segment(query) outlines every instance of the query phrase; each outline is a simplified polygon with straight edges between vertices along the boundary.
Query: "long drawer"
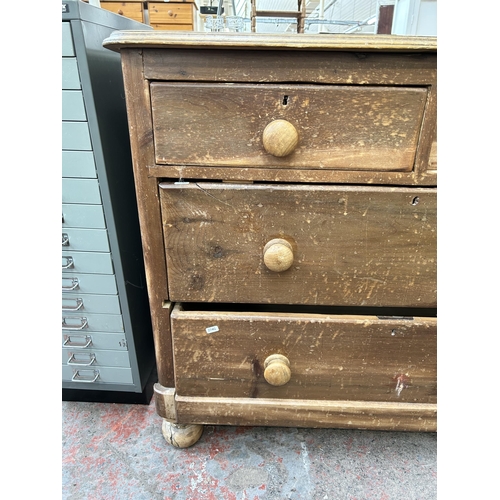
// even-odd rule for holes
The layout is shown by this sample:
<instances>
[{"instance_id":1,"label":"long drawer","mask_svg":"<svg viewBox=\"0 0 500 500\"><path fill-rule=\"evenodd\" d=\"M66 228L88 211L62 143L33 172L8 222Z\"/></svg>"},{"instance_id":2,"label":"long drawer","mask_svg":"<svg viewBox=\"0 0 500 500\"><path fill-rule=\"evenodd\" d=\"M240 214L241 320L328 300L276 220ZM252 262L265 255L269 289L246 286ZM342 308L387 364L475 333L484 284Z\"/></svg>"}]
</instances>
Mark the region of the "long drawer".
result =
<instances>
[{"instance_id":1,"label":"long drawer","mask_svg":"<svg viewBox=\"0 0 500 500\"><path fill-rule=\"evenodd\" d=\"M63 311L62 314L62 328L63 332L123 332L124 328L122 316L119 314L109 314L103 313L97 314L80 311L73 312Z\"/></svg>"},{"instance_id":2,"label":"long drawer","mask_svg":"<svg viewBox=\"0 0 500 500\"><path fill-rule=\"evenodd\" d=\"M62 297L62 313L82 313L96 313L121 314L120 302L118 295L95 295L72 293L65 293Z\"/></svg>"},{"instance_id":3,"label":"long drawer","mask_svg":"<svg viewBox=\"0 0 500 500\"><path fill-rule=\"evenodd\" d=\"M116 383L132 384L133 382L132 372L130 368L110 367L78 367L63 365L62 368L62 378L63 382L77 382L83 384Z\"/></svg>"},{"instance_id":4,"label":"long drawer","mask_svg":"<svg viewBox=\"0 0 500 500\"><path fill-rule=\"evenodd\" d=\"M62 348L75 349L84 351L101 350L111 350L128 351L128 344L124 334L120 333L94 332L87 333L79 332L62 332Z\"/></svg>"},{"instance_id":5,"label":"long drawer","mask_svg":"<svg viewBox=\"0 0 500 500\"><path fill-rule=\"evenodd\" d=\"M67 251L109 252L110 250L107 229L96 229L76 228L64 227L62 230L62 250Z\"/></svg>"},{"instance_id":6,"label":"long drawer","mask_svg":"<svg viewBox=\"0 0 500 500\"><path fill-rule=\"evenodd\" d=\"M95 367L99 366L116 367L121 367L130 368L130 361L128 352L124 351L92 350L87 350L85 351L76 349L64 348L62 350L62 364L65 365L75 367Z\"/></svg>"},{"instance_id":7,"label":"long drawer","mask_svg":"<svg viewBox=\"0 0 500 500\"><path fill-rule=\"evenodd\" d=\"M171 317L175 365L176 391L179 396L198 396L228 398L253 398L376 401L383 402L436 403L436 346L437 334L435 318L413 317L406 319L307 313L239 312L199 310L186 304L176 304Z\"/></svg>"},{"instance_id":8,"label":"long drawer","mask_svg":"<svg viewBox=\"0 0 500 500\"><path fill-rule=\"evenodd\" d=\"M106 228L106 224L102 205L67 204L62 204L62 227L85 228L91 228L102 229Z\"/></svg>"},{"instance_id":9,"label":"long drawer","mask_svg":"<svg viewBox=\"0 0 500 500\"><path fill-rule=\"evenodd\" d=\"M81 252L63 249L62 256L62 272L66 274L82 273L99 274L113 274L114 272L113 264L110 253L90 252Z\"/></svg>"},{"instance_id":10,"label":"long drawer","mask_svg":"<svg viewBox=\"0 0 500 500\"><path fill-rule=\"evenodd\" d=\"M86 274L78 273L69 273L62 276L62 289L63 295L67 292L75 292L87 294L94 294L117 295L117 290L116 279L114 275Z\"/></svg>"},{"instance_id":11,"label":"long drawer","mask_svg":"<svg viewBox=\"0 0 500 500\"><path fill-rule=\"evenodd\" d=\"M160 193L170 301L211 302L279 303L318 305L396 307L436 307L436 190L431 188L395 188L368 186L252 185L201 183L161 183Z\"/></svg>"}]
</instances>

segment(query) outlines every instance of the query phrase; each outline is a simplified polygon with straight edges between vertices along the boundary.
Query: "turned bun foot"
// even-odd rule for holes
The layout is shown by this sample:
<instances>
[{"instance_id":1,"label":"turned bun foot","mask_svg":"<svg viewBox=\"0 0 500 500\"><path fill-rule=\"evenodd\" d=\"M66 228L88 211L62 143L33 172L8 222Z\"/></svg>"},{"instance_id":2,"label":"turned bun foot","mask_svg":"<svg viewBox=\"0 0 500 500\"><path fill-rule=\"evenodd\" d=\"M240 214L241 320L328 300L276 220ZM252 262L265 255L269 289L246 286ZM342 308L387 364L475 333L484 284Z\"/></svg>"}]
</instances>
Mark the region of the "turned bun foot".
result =
<instances>
[{"instance_id":1,"label":"turned bun foot","mask_svg":"<svg viewBox=\"0 0 500 500\"><path fill-rule=\"evenodd\" d=\"M184 425L172 423L164 419L162 426L162 432L166 441L173 446L179 448L186 448L195 444L200 438L203 432L203 425L195 424L190 424Z\"/></svg>"}]
</instances>

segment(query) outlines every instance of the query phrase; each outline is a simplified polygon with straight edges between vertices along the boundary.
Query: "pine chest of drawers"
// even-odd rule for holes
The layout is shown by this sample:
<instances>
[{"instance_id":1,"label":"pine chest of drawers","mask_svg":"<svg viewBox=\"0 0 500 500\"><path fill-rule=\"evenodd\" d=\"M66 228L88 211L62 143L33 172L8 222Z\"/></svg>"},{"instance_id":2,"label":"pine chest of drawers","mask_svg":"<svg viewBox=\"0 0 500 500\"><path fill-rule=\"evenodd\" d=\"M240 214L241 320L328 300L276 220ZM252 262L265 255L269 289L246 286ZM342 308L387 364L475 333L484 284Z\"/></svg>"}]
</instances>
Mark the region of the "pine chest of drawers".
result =
<instances>
[{"instance_id":1,"label":"pine chest of drawers","mask_svg":"<svg viewBox=\"0 0 500 500\"><path fill-rule=\"evenodd\" d=\"M189 446L199 439L204 424L295 426L420 431L436 431L436 221L437 172L436 149L436 39L427 37L230 34L115 32L103 43L107 48L121 52L144 253L154 331L159 380L155 387L157 412L164 419L163 430L166 440L177 446Z\"/></svg>"}]
</instances>

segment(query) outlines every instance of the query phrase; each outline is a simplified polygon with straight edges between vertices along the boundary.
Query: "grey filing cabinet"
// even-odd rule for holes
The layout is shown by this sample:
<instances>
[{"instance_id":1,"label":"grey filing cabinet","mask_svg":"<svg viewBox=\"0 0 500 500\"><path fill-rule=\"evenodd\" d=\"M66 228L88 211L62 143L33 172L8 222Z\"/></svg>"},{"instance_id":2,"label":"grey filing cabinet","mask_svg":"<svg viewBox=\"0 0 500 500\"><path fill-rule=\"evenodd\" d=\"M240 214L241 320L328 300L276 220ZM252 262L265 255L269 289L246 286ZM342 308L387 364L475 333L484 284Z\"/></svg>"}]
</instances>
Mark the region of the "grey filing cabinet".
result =
<instances>
[{"instance_id":1,"label":"grey filing cabinet","mask_svg":"<svg viewBox=\"0 0 500 500\"><path fill-rule=\"evenodd\" d=\"M102 41L116 30L151 30L148 26L80 1L62 2L62 342L62 376L63 400L147 402L151 396L155 373L153 340L133 176L120 56L102 47Z\"/></svg>"}]
</instances>

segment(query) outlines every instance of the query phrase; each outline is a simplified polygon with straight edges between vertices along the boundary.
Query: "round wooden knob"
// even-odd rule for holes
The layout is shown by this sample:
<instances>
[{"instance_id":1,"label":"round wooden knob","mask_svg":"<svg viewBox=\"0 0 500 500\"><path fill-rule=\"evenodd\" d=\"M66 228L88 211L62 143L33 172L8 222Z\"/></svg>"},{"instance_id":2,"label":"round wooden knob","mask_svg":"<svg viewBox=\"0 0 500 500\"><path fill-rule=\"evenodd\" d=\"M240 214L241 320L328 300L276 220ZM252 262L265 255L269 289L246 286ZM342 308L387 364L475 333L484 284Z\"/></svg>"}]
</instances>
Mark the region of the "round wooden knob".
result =
<instances>
[{"instance_id":1,"label":"round wooden knob","mask_svg":"<svg viewBox=\"0 0 500 500\"><path fill-rule=\"evenodd\" d=\"M263 133L263 146L266 151L276 157L283 157L292 153L295 149L298 143L299 139L298 133L295 127L289 122L281 119L273 121L266 126Z\"/></svg>"},{"instance_id":2,"label":"round wooden knob","mask_svg":"<svg viewBox=\"0 0 500 500\"><path fill-rule=\"evenodd\" d=\"M265 246L263 251L264 265L270 270L276 272L283 272L290 268L294 261L293 248L289 242L281 238L277 238L269 241Z\"/></svg>"},{"instance_id":3,"label":"round wooden knob","mask_svg":"<svg viewBox=\"0 0 500 500\"><path fill-rule=\"evenodd\" d=\"M168 16L172 17L174 13L173 12L172 10L168 10L167 12Z\"/></svg>"},{"instance_id":4,"label":"round wooden knob","mask_svg":"<svg viewBox=\"0 0 500 500\"><path fill-rule=\"evenodd\" d=\"M264 378L270 385L277 386L285 385L291 378L290 362L285 356L278 354L273 354L266 358L264 362Z\"/></svg>"},{"instance_id":5,"label":"round wooden knob","mask_svg":"<svg viewBox=\"0 0 500 500\"><path fill-rule=\"evenodd\" d=\"M116 12L120 15L123 15L123 11L120 9Z\"/></svg>"}]
</instances>

